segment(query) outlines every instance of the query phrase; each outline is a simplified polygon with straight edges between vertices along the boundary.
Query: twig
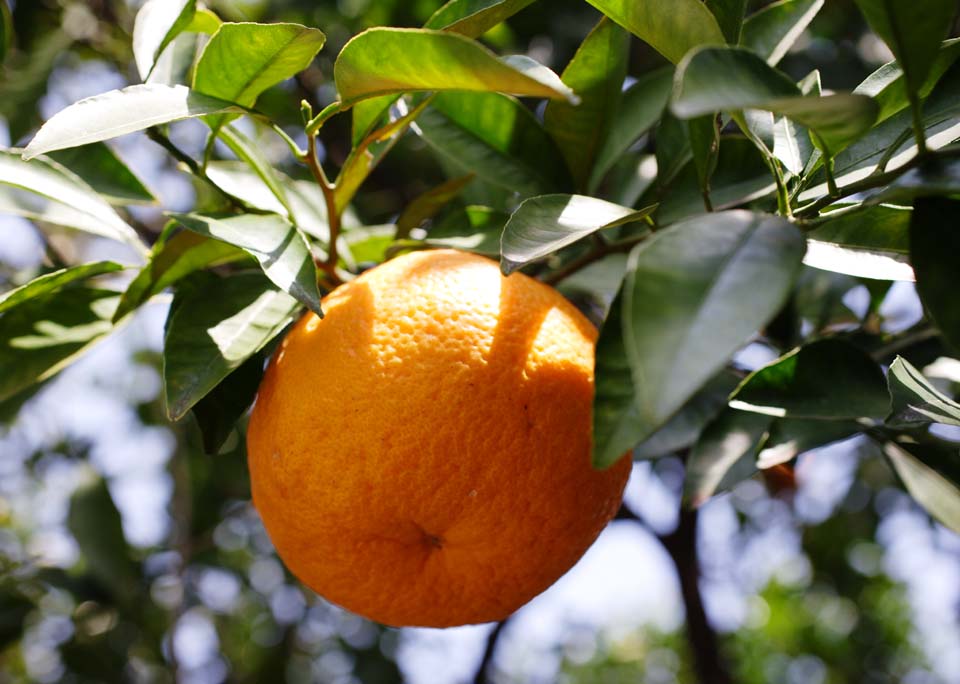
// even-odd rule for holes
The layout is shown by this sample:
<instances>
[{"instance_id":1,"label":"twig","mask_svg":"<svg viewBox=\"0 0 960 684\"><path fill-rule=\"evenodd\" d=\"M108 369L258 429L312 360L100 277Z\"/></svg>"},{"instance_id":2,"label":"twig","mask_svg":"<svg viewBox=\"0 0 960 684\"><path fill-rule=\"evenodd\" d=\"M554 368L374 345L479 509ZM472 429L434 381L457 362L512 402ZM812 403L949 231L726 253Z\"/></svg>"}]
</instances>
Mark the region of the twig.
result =
<instances>
[{"instance_id":1,"label":"twig","mask_svg":"<svg viewBox=\"0 0 960 684\"><path fill-rule=\"evenodd\" d=\"M306 156L302 159L307 165L321 189L326 204L329 234L329 241L326 260L320 262L316 265L325 271L332 282L338 285L342 283L342 280L335 270L339 259L337 244L341 227L340 214L337 208L335 193L335 188L329 181L318 159L315 135L308 134Z\"/></svg>"},{"instance_id":2,"label":"twig","mask_svg":"<svg viewBox=\"0 0 960 684\"><path fill-rule=\"evenodd\" d=\"M492 664L496 649L504 627L510 618L498 622L488 636L483 656L477 668L474 679L474 684L486 684L492 681Z\"/></svg>"},{"instance_id":3,"label":"twig","mask_svg":"<svg viewBox=\"0 0 960 684\"><path fill-rule=\"evenodd\" d=\"M594 244L592 249L541 279L545 284L554 285L589 265L611 254L628 251L648 237L650 233L645 233L641 235L611 243L603 241Z\"/></svg>"}]
</instances>

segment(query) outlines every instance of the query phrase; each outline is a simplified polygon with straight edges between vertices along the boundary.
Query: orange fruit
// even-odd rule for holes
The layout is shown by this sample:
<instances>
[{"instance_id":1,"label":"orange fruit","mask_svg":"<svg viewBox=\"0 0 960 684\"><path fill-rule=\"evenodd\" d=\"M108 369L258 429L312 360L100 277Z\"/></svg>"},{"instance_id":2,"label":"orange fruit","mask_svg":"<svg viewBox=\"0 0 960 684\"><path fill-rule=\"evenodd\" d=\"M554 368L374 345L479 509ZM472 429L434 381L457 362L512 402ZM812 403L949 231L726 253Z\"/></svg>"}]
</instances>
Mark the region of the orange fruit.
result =
<instances>
[{"instance_id":1,"label":"orange fruit","mask_svg":"<svg viewBox=\"0 0 960 684\"><path fill-rule=\"evenodd\" d=\"M595 328L557 291L520 273L504 278L492 260L451 250L415 252L380 265L324 298L325 319L309 313L298 322L276 351L260 387L247 434L253 501L281 558L298 578L331 602L386 625L440 627L501 620L551 585L577 561L618 509L631 465L627 457L603 472L590 465Z\"/></svg>"}]
</instances>

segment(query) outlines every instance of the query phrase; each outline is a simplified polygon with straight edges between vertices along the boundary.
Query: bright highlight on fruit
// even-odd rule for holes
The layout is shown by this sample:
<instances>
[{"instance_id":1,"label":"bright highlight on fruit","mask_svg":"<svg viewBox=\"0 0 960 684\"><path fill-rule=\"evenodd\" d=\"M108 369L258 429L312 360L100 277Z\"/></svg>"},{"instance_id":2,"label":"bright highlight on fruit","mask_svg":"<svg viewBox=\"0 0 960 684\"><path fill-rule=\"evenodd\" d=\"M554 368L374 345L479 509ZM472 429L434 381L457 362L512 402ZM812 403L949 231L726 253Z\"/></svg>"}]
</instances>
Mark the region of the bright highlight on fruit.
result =
<instances>
[{"instance_id":1,"label":"bright highlight on fruit","mask_svg":"<svg viewBox=\"0 0 960 684\"><path fill-rule=\"evenodd\" d=\"M595 328L554 289L519 273L504 279L495 262L475 255L443 250L412 253L389 261L332 292L324 301L325 319L307 314L278 348L261 385L249 427L248 450L254 502L282 559L296 576L328 600L365 617L388 625L441 627L501 620L551 585L578 560L617 510L630 469L629 457L601 472L590 465Z\"/></svg>"}]
</instances>

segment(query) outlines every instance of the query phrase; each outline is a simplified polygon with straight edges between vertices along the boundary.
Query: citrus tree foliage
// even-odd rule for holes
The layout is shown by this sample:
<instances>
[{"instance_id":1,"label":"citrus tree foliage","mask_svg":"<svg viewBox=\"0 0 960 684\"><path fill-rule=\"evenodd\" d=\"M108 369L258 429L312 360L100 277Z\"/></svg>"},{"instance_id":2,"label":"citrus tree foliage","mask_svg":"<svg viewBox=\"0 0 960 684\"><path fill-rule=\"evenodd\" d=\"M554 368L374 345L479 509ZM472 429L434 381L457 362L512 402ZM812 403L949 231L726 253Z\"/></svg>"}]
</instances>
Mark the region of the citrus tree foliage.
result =
<instances>
[{"instance_id":1,"label":"citrus tree foliage","mask_svg":"<svg viewBox=\"0 0 960 684\"><path fill-rule=\"evenodd\" d=\"M9 415L47 381L154 298L171 296L162 361L166 415L197 434L197 449L214 455L240 433L269 352L289 323L308 309L322 315L321 296L365 269L406 250L454 247L499 259L505 275L519 270L558 287L585 308L599 326L593 439L595 467L604 468L629 449L644 460L682 453L686 459L685 503L694 507L758 472L790 465L801 453L859 433L869 439L911 496L941 524L960 532L960 452L938 426L960 426L956 386L926 377L923 368L960 350L957 253L960 248L960 43L950 35L956 2L928 0L921 16L905 0L857 0L863 19L896 58L847 91L824 90L820 73L788 74L777 66L825 5L821 0L781 0L775 3L590 1L596 23L557 72L527 56L501 53L503 22L520 16L548 28L548 3L451 0L415 28L409 16L371 10L369 29L333 41L323 25L246 22L195 0L148 0L128 27L96 46L131 78L128 85L69 104L37 127L35 102L57 53L74 39L62 31L22 37L33 53L9 53L20 29L3 3L0 51L23 76L1 104L17 146L0 152L0 211L30 219L48 236L82 232L126 245L126 260L80 263L49 248L47 267L0 295L0 414ZM144 132L197 188L195 206L144 224L135 207L157 204L156 195L115 154L109 140ZM423 149L407 173L429 167L437 182L385 207L378 167L390 169L392 153L415 144ZM882 295L897 281L915 281L926 316L908 330L890 333L879 324ZM109 550L89 546L90 572L125 601L136 602L130 567L117 567ZM84 545L86 519L97 506L111 508L106 490L93 488L76 497L70 523ZM208 137L201 154L187 154L170 131L185 118L205 123ZM747 374L735 357L747 344L762 345L776 360ZM872 294L866 311L854 313L837 296L861 284ZM278 166L263 152L267 145L284 145L287 160Z\"/></svg>"}]
</instances>

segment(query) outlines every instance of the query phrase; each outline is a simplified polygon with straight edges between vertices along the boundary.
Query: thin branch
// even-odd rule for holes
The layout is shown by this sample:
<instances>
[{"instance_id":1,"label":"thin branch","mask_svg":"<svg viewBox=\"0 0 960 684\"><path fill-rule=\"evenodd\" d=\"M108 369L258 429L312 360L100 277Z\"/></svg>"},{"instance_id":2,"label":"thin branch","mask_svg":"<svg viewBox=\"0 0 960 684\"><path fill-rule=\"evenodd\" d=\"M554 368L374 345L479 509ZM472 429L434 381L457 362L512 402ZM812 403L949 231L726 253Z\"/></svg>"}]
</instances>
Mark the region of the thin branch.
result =
<instances>
[{"instance_id":1,"label":"thin branch","mask_svg":"<svg viewBox=\"0 0 960 684\"><path fill-rule=\"evenodd\" d=\"M341 227L340 214L337 208L335 193L335 187L329 181L320 163L317 155L316 136L308 134L308 148L304 160L321 189L326 204L329 233L329 240L326 260L316 264L325 271L331 281L339 286L343 281L335 270L339 259L337 242L338 242Z\"/></svg>"},{"instance_id":2,"label":"thin branch","mask_svg":"<svg viewBox=\"0 0 960 684\"><path fill-rule=\"evenodd\" d=\"M649 237L649 232L642 235L610 243L604 242L597 244L590 250L551 273L541 279L545 284L554 285L591 264L613 253L629 251L634 246Z\"/></svg>"},{"instance_id":3,"label":"thin branch","mask_svg":"<svg viewBox=\"0 0 960 684\"><path fill-rule=\"evenodd\" d=\"M474 684L486 684L493 681L492 674L492 662L504 627L510 619L508 619L498 622L488 636L484 653L476 671L474 679Z\"/></svg>"}]
</instances>

